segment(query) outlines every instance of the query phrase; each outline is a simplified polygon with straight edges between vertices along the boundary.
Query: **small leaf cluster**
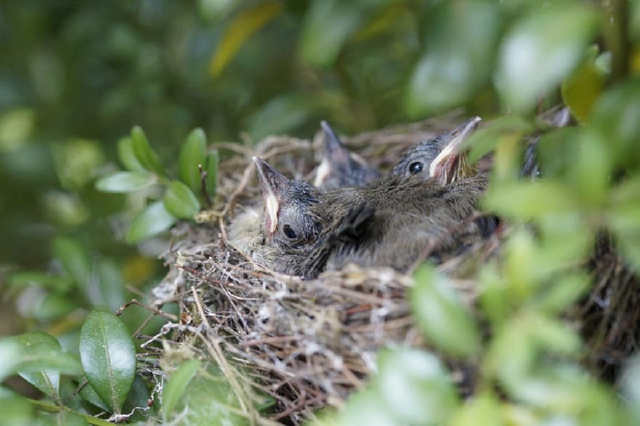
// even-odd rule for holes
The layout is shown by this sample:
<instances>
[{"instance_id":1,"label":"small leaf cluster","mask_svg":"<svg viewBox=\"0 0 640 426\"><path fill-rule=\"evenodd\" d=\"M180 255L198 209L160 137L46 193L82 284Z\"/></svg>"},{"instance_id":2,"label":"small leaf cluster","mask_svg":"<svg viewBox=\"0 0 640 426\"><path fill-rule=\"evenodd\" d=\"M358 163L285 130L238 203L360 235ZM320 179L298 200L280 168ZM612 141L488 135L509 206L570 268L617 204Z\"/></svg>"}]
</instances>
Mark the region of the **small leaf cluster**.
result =
<instances>
[{"instance_id":1,"label":"small leaf cluster","mask_svg":"<svg viewBox=\"0 0 640 426\"><path fill-rule=\"evenodd\" d=\"M139 126L134 126L130 135L119 140L118 145L118 154L125 171L119 171L103 177L96 181L95 187L100 191L114 193L138 193L159 186L163 188L159 199L149 200L145 208L134 217L126 236L127 242L134 243L149 238L169 229L179 219L192 219L200 211L202 199L209 204L216 191L219 158L217 150L207 151L206 135L202 129L197 128L190 132L181 147L178 161L179 169L179 179L170 179L158 156L152 148L144 132ZM150 195L159 192L151 190Z\"/></svg>"},{"instance_id":2,"label":"small leaf cluster","mask_svg":"<svg viewBox=\"0 0 640 426\"><path fill-rule=\"evenodd\" d=\"M58 339L44 332L33 332L0 339L0 380L17 373L45 395L45 399L32 400L19 396L4 388L2 397L3 405L27 404L25 410L15 410L9 417L3 416L4 424L19 424L11 422L22 420L25 424L35 421L35 407L54 414L47 416L37 416L39 424L84 424L105 425L112 424L90 414L105 411L119 416L125 408L136 406L137 401L148 399L149 393L145 385L135 387L135 392L131 392L136 375L136 353L134 343L125 325L119 318L108 312L94 311L87 318L82 328L79 341L79 356L63 349Z\"/></svg>"}]
</instances>

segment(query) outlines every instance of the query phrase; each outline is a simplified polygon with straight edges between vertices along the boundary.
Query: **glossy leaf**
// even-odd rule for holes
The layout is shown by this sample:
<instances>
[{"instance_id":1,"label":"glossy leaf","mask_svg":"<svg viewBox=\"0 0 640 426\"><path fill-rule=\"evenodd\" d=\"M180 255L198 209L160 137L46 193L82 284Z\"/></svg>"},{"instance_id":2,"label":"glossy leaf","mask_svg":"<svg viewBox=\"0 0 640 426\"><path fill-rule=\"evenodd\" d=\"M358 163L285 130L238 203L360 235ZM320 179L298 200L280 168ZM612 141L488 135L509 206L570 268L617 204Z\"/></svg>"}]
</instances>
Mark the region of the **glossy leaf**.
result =
<instances>
[{"instance_id":1,"label":"glossy leaf","mask_svg":"<svg viewBox=\"0 0 640 426\"><path fill-rule=\"evenodd\" d=\"M416 116L435 111L443 110L464 104L480 88L488 81L500 27L499 7L494 1L474 1L443 2L429 13L429 19L426 25L427 31L424 55L415 67L407 93L407 107L410 114Z\"/></svg>"},{"instance_id":2,"label":"glossy leaf","mask_svg":"<svg viewBox=\"0 0 640 426\"><path fill-rule=\"evenodd\" d=\"M575 2L560 2L548 8L534 8L530 15L516 23L506 36L501 47L498 68L495 79L496 85L506 106L518 112L530 111L540 97L544 96L553 88L559 84L566 75L572 71L581 58L596 29L597 17L592 9L581 3Z\"/></svg>"},{"instance_id":3,"label":"glossy leaf","mask_svg":"<svg viewBox=\"0 0 640 426\"><path fill-rule=\"evenodd\" d=\"M48 374L53 371L59 372L60 374L77 375L81 374L82 370L80 363L71 355L60 350L53 350L51 344L46 342L34 343L28 346L20 342L19 338L13 337L0 339L0 381L8 376L17 372L24 373L34 373L45 372Z\"/></svg>"},{"instance_id":4,"label":"glossy leaf","mask_svg":"<svg viewBox=\"0 0 640 426\"><path fill-rule=\"evenodd\" d=\"M143 167L147 170L163 175L164 171L158 156L152 149L142 128L138 126L134 126L131 132L132 148L136 158Z\"/></svg>"},{"instance_id":5,"label":"glossy leaf","mask_svg":"<svg viewBox=\"0 0 640 426\"><path fill-rule=\"evenodd\" d=\"M470 357L476 354L480 348L480 336L475 322L473 318L459 300L451 283L443 276L438 274L432 267L425 264L418 269L414 275L415 283L410 296L412 311L420 328L430 340L440 349L456 357Z\"/></svg>"},{"instance_id":6,"label":"glossy leaf","mask_svg":"<svg viewBox=\"0 0 640 426\"><path fill-rule=\"evenodd\" d=\"M400 349L383 351L378 356L379 373L376 379L378 389L382 399L386 404L398 424L445 424L458 407L458 399L456 390L447 372L437 357L425 351L414 349L402 348Z\"/></svg>"},{"instance_id":7,"label":"glossy leaf","mask_svg":"<svg viewBox=\"0 0 640 426\"><path fill-rule=\"evenodd\" d=\"M125 169L134 172L144 172L145 169L136 157L133 147L133 141L131 137L127 136L122 138L118 141L118 156L120 161Z\"/></svg>"},{"instance_id":8,"label":"glossy leaf","mask_svg":"<svg viewBox=\"0 0 640 426\"><path fill-rule=\"evenodd\" d=\"M87 382L82 388L79 393L83 400L84 400L96 407L97 407L108 412L112 410L109 407L101 398L93 388L90 383Z\"/></svg>"},{"instance_id":9,"label":"glossy leaf","mask_svg":"<svg viewBox=\"0 0 640 426\"><path fill-rule=\"evenodd\" d=\"M150 395L149 391L145 383L145 381L140 375L136 375L127 399L124 403L123 408L123 412L130 412L135 409L138 408L132 419L133 421L145 419L146 415L140 410L146 408L149 401Z\"/></svg>"},{"instance_id":10,"label":"glossy leaf","mask_svg":"<svg viewBox=\"0 0 640 426\"><path fill-rule=\"evenodd\" d=\"M180 179L192 189L196 193L200 191L201 185L201 180L199 166L206 170L206 153L207 145L206 136L204 132L201 128L196 128L188 135L181 148L178 161L179 165L179 173Z\"/></svg>"},{"instance_id":11,"label":"glossy leaf","mask_svg":"<svg viewBox=\"0 0 640 426\"><path fill-rule=\"evenodd\" d=\"M44 393L50 397L57 397L59 392L60 382L60 372L44 370L37 372L19 372L20 376ZM56 338L43 332L31 332L15 337L27 352L31 346L40 345L44 348L48 346L53 351L61 351L61 347Z\"/></svg>"},{"instance_id":12,"label":"glossy leaf","mask_svg":"<svg viewBox=\"0 0 640 426\"><path fill-rule=\"evenodd\" d=\"M172 181L169 185L163 199L164 206L169 213L178 218L187 219L191 219L200 211L200 205L197 198L188 186L178 181Z\"/></svg>"},{"instance_id":13,"label":"glossy leaf","mask_svg":"<svg viewBox=\"0 0 640 426\"><path fill-rule=\"evenodd\" d=\"M217 150L213 150L207 155L206 164L206 170L207 174L206 181L206 189L210 197L215 196L217 190L218 178L219 154Z\"/></svg>"},{"instance_id":14,"label":"glossy leaf","mask_svg":"<svg viewBox=\"0 0 640 426\"><path fill-rule=\"evenodd\" d=\"M96 189L100 191L114 193L125 193L137 191L145 188L155 183L156 179L153 174L142 172L117 172L113 174L102 178L97 181L95 185Z\"/></svg>"},{"instance_id":15,"label":"glossy leaf","mask_svg":"<svg viewBox=\"0 0 640 426\"><path fill-rule=\"evenodd\" d=\"M103 401L115 412L120 412L122 404L125 401L134 379L136 362L134 344L128 331L122 321L110 313L94 311L87 318L82 327L80 341L80 353L82 365L90 384Z\"/></svg>"},{"instance_id":16,"label":"glossy leaf","mask_svg":"<svg viewBox=\"0 0 640 426\"><path fill-rule=\"evenodd\" d=\"M134 243L156 235L170 228L177 219L166 210L162 201L158 201L148 205L132 222L126 238L129 243Z\"/></svg>"},{"instance_id":17,"label":"glossy leaf","mask_svg":"<svg viewBox=\"0 0 640 426\"><path fill-rule=\"evenodd\" d=\"M172 374L165 386L163 392L163 402L162 406L165 419L167 419L173 412L178 402L184 394L190 382L194 377L200 366L200 361L194 359L185 362Z\"/></svg>"}]
</instances>

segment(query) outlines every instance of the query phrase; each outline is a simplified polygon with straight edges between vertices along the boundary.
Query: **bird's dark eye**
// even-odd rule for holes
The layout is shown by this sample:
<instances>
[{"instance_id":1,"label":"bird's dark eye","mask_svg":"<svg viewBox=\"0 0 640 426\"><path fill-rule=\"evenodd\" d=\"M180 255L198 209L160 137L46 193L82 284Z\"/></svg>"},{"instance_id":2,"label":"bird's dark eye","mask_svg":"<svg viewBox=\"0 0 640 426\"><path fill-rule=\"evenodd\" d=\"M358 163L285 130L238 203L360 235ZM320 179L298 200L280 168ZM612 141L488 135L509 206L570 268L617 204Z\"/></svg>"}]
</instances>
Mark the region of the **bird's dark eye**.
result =
<instances>
[{"instance_id":1,"label":"bird's dark eye","mask_svg":"<svg viewBox=\"0 0 640 426\"><path fill-rule=\"evenodd\" d=\"M423 163L421 162L414 162L410 164L409 168L409 172L413 175L414 175L421 172L423 169Z\"/></svg>"},{"instance_id":2,"label":"bird's dark eye","mask_svg":"<svg viewBox=\"0 0 640 426\"><path fill-rule=\"evenodd\" d=\"M297 234L296 233L289 224L285 224L283 227L283 231L287 238L291 239L295 239L297 238Z\"/></svg>"}]
</instances>

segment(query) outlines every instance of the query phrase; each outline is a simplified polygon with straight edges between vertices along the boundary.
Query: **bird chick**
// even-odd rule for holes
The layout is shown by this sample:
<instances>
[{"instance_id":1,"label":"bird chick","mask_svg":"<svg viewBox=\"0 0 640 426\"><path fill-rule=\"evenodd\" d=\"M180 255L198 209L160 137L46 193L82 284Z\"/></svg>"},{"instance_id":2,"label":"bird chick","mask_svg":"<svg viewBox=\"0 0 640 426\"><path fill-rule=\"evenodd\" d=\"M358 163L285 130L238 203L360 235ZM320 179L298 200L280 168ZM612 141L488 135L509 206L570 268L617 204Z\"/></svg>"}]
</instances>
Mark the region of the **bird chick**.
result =
<instances>
[{"instance_id":1,"label":"bird chick","mask_svg":"<svg viewBox=\"0 0 640 426\"><path fill-rule=\"evenodd\" d=\"M322 121L321 125L323 132L323 155L322 160L317 170L314 185L319 188L326 189L349 186L362 186L380 177L380 173L375 168L371 167L360 157L355 154L350 152L326 121Z\"/></svg>"},{"instance_id":2,"label":"bird chick","mask_svg":"<svg viewBox=\"0 0 640 426\"><path fill-rule=\"evenodd\" d=\"M390 173L392 175L408 177L411 176L419 176L424 180L428 179L437 174L441 176L444 180L450 178L435 169L445 167L442 161L433 161L440 156L440 160L448 159L446 161L464 161L464 157L451 155L454 152L460 151L462 141L464 141L477 127L482 118L476 116L465 122L451 131L437 136L435 138L423 141L412 147L405 152L402 157L393 167ZM447 170L455 171L460 173L469 174L470 168L466 163L462 163L457 167L448 166Z\"/></svg>"},{"instance_id":3,"label":"bird chick","mask_svg":"<svg viewBox=\"0 0 640 426\"><path fill-rule=\"evenodd\" d=\"M261 159L254 158L261 184L265 208L263 227L265 245L273 252L265 259L273 269L283 272L313 278L326 269L339 269L350 262L363 266L388 266L404 272L415 262L425 256L454 248L462 235L477 232L477 225L467 220L474 214L476 201L486 186L486 178L482 176L460 178L460 173L449 169L460 167L461 162L455 161L461 141L470 132L466 132L462 138L454 138L432 162L433 177L425 180L420 176L391 176L377 180L364 187L345 187L321 191L303 182L288 179Z\"/></svg>"}]
</instances>

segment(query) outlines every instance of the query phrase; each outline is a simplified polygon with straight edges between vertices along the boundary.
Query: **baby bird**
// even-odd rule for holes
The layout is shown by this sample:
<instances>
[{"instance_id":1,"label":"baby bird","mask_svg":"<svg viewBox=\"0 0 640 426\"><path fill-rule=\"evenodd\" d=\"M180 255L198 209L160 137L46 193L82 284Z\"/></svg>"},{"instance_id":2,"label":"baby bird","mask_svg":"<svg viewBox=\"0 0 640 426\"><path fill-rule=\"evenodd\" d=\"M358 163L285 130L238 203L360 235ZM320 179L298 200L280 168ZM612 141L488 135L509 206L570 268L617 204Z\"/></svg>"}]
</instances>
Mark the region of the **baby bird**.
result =
<instances>
[{"instance_id":1,"label":"baby bird","mask_svg":"<svg viewBox=\"0 0 640 426\"><path fill-rule=\"evenodd\" d=\"M478 232L473 221L469 221L475 210L476 201L487 185L484 175L455 179L460 173L449 169L459 167L457 148L469 131L461 137L455 137L432 162L433 178L425 180L420 176L391 176L380 179L364 187L352 187L336 188L322 192L301 181L289 180L261 159L254 158L261 184L265 207L263 230L267 255L262 258L276 271L312 278L327 269L339 269L350 262L363 266L388 266L404 272L417 261L427 256L454 249L461 235Z\"/></svg>"},{"instance_id":2,"label":"baby bird","mask_svg":"<svg viewBox=\"0 0 640 426\"><path fill-rule=\"evenodd\" d=\"M362 158L350 152L326 121L322 121L321 125L323 132L324 144L323 157L321 163L318 168L314 182L314 186L324 189L328 189L349 186L363 186L372 181L380 177L380 174L375 168L368 166Z\"/></svg>"},{"instance_id":3,"label":"baby bird","mask_svg":"<svg viewBox=\"0 0 640 426\"><path fill-rule=\"evenodd\" d=\"M436 136L435 138L423 141L412 147L405 152L402 157L393 167L390 173L391 175L408 177L411 176L420 176L424 181L439 173L434 168L433 164L438 164L440 168L446 164L433 161L440 155L449 159L449 161L464 161L464 157L450 155L452 151L459 151L462 141L477 128L481 118L476 116L467 121L449 132ZM469 172L467 164L462 164L457 168L459 172L465 173ZM456 170L456 168L449 166L450 170Z\"/></svg>"}]
</instances>

